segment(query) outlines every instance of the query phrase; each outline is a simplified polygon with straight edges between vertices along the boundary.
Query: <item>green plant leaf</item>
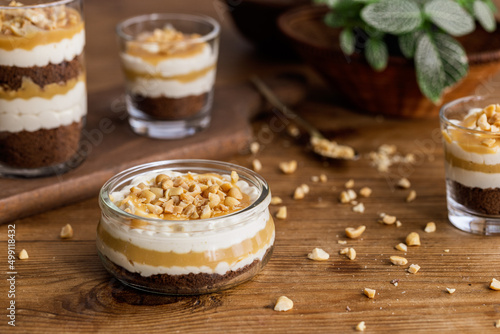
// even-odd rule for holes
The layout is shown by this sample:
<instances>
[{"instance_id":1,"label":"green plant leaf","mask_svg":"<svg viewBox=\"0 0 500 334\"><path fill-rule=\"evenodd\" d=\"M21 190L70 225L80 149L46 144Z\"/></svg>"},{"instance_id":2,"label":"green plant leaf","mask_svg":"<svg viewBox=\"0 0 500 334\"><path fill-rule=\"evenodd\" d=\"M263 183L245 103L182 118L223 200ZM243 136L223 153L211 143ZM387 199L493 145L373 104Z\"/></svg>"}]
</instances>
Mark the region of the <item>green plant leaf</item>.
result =
<instances>
[{"instance_id":1,"label":"green plant leaf","mask_svg":"<svg viewBox=\"0 0 500 334\"><path fill-rule=\"evenodd\" d=\"M436 48L432 40L428 34L423 34L419 39L416 46L414 62L415 62L417 81L421 91L424 95L434 102L438 101L445 86L445 75L443 65L437 49Z\"/></svg>"},{"instance_id":2,"label":"green plant leaf","mask_svg":"<svg viewBox=\"0 0 500 334\"><path fill-rule=\"evenodd\" d=\"M420 8L417 4L409 0L381 0L381 1L367 5L362 9L361 14L362 19L368 24L384 32L395 34L400 34L412 31L420 25L422 21Z\"/></svg>"},{"instance_id":3,"label":"green plant leaf","mask_svg":"<svg viewBox=\"0 0 500 334\"><path fill-rule=\"evenodd\" d=\"M451 35L456 36L462 36L471 32L475 29L474 21L468 12L457 3L451 0L432 0L424 5L424 9L425 13L435 25Z\"/></svg>"},{"instance_id":4,"label":"green plant leaf","mask_svg":"<svg viewBox=\"0 0 500 334\"><path fill-rule=\"evenodd\" d=\"M329 12L325 15L324 20L325 24L331 27L335 28L339 27L343 27L349 24L350 20L349 17L347 17L336 12L331 11L333 12Z\"/></svg>"},{"instance_id":5,"label":"green plant leaf","mask_svg":"<svg viewBox=\"0 0 500 334\"><path fill-rule=\"evenodd\" d=\"M418 32L412 32L404 34L398 36L398 44L401 51L406 58L413 58L415 51L415 47L419 34L416 33Z\"/></svg>"},{"instance_id":6,"label":"green plant leaf","mask_svg":"<svg viewBox=\"0 0 500 334\"><path fill-rule=\"evenodd\" d=\"M351 28L346 28L341 31L339 38L340 46L343 52L347 55L351 55L353 54L355 50L356 38L354 33Z\"/></svg>"},{"instance_id":7,"label":"green plant leaf","mask_svg":"<svg viewBox=\"0 0 500 334\"><path fill-rule=\"evenodd\" d=\"M480 0L476 0L473 5L474 15L481 25L486 31L491 32L496 29L496 21L493 13L488 5L484 2Z\"/></svg>"},{"instance_id":8,"label":"green plant leaf","mask_svg":"<svg viewBox=\"0 0 500 334\"><path fill-rule=\"evenodd\" d=\"M367 61L373 69L377 71L381 71L385 69L387 65L388 61L388 51L387 46L383 40L373 38L369 38L365 45L365 50L364 54Z\"/></svg>"},{"instance_id":9,"label":"green plant leaf","mask_svg":"<svg viewBox=\"0 0 500 334\"><path fill-rule=\"evenodd\" d=\"M436 33L434 36L434 41L442 60L444 72L445 72L445 88L453 85L465 77L468 71L468 61L466 53L460 43L448 35L441 33Z\"/></svg>"}]
</instances>

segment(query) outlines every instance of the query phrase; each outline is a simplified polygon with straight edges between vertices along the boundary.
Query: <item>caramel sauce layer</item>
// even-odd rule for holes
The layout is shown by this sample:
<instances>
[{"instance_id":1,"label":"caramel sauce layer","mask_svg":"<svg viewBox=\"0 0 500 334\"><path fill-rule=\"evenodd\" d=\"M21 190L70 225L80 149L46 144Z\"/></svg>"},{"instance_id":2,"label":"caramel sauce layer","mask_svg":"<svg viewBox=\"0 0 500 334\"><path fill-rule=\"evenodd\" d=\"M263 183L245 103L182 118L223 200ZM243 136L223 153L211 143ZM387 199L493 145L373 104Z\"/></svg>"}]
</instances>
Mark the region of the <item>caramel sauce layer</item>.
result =
<instances>
[{"instance_id":1,"label":"caramel sauce layer","mask_svg":"<svg viewBox=\"0 0 500 334\"><path fill-rule=\"evenodd\" d=\"M118 252L126 256L129 261L142 264L153 266L171 267L176 266L183 267L190 266L199 267L206 266L214 270L220 262L225 262L232 264L244 259L252 254L256 254L265 245L269 245L274 234L274 223L272 217L270 216L265 228L259 231L254 237L247 239L240 243L228 248L202 252L191 252L183 254L179 254L174 252L163 252L145 249L135 245L130 242L116 238L106 231L101 221L98 227L98 236L105 245Z\"/></svg>"},{"instance_id":2,"label":"caramel sauce layer","mask_svg":"<svg viewBox=\"0 0 500 334\"><path fill-rule=\"evenodd\" d=\"M454 167L460 168L471 171L475 171L489 174L493 174L500 173L500 164L494 165L490 165L480 164L465 160L457 157L451 153L447 149L445 152L445 159L448 163Z\"/></svg>"},{"instance_id":3,"label":"caramel sauce layer","mask_svg":"<svg viewBox=\"0 0 500 334\"><path fill-rule=\"evenodd\" d=\"M149 74L151 73L140 73L126 69L124 69L125 75L128 80L134 81L138 78L154 79L171 80L175 80L184 83L190 82L200 78L206 75L211 71L215 69L215 64L213 65L198 71L195 71L182 75L171 76L167 77L163 76L159 73Z\"/></svg>"},{"instance_id":4,"label":"caramel sauce layer","mask_svg":"<svg viewBox=\"0 0 500 334\"><path fill-rule=\"evenodd\" d=\"M23 36L0 35L0 49L11 51L17 49L31 50L37 46L60 42L64 39L70 39L75 35L84 30L84 22L79 22L78 24L66 28L62 28L54 30L35 30L30 32Z\"/></svg>"},{"instance_id":5,"label":"caramel sauce layer","mask_svg":"<svg viewBox=\"0 0 500 334\"><path fill-rule=\"evenodd\" d=\"M146 62L151 64L156 65L163 61L171 59L180 58L190 58L202 53L207 44L203 43L192 44L178 51L166 54L164 53L155 53L147 51L142 45L153 44L155 43L133 42L129 42L127 46L127 53L132 56L138 57Z\"/></svg>"},{"instance_id":6,"label":"caramel sauce layer","mask_svg":"<svg viewBox=\"0 0 500 334\"><path fill-rule=\"evenodd\" d=\"M42 88L31 80L30 78L24 77L21 87L17 91L8 90L4 90L0 85L0 99L7 100L13 100L17 98L26 99L30 99L36 97L47 99L51 99L57 95L62 95L66 94L75 87L78 82L85 82L85 74L82 74L76 78L68 80L64 84L54 83L46 85Z\"/></svg>"},{"instance_id":7,"label":"caramel sauce layer","mask_svg":"<svg viewBox=\"0 0 500 334\"><path fill-rule=\"evenodd\" d=\"M443 137L448 144L450 144L454 141L465 151L473 153L482 154L494 154L499 153L500 141L500 134L493 134L487 133L483 134L467 132L460 129L448 128L447 130L442 132Z\"/></svg>"}]
</instances>

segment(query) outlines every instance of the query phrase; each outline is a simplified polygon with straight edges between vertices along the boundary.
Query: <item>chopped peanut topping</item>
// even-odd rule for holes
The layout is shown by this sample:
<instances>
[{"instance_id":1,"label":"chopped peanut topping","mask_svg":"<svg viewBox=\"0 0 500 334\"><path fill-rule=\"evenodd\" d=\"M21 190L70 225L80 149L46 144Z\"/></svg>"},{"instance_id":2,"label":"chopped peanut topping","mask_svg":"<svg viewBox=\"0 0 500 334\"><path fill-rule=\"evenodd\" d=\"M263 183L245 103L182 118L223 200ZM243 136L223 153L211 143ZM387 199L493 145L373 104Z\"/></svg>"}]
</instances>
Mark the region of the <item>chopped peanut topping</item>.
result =
<instances>
[{"instance_id":1,"label":"chopped peanut topping","mask_svg":"<svg viewBox=\"0 0 500 334\"><path fill-rule=\"evenodd\" d=\"M285 296L280 296L277 301L274 307L274 310L277 311L287 311L292 309L293 307L293 301L287 297Z\"/></svg>"},{"instance_id":2,"label":"chopped peanut topping","mask_svg":"<svg viewBox=\"0 0 500 334\"><path fill-rule=\"evenodd\" d=\"M396 249L401 251L403 252L407 252L407 245L403 243L399 243L399 244L395 246Z\"/></svg>"},{"instance_id":3,"label":"chopped peanut topping","mask_svg":"<svg viewBox=\"0 0 500 334\"><path fill-rule=\"evenodd\" d=\"M376 291L375 289L365 288L364 289L364 293L368 298L373 299L375 297Z\"/></svg>"},{"instance_id":4,"label":"chopped peanut topping","mask_svg":"<svg viewBox=\"0 0 500 334\"><path fill-rule=\"evenodd\" d=\"M262 170L262 164L259 159L254 159L252 162L252 167L254 171L258 172Z\"/></svg>"},{"instance_id":5,"label":"chopped peanut topping","mask_svg":"<svg viewBox=\"0 0 500 334\"><path fill-rule=\"evenodd\" d=\"M323 250L319 248L314 248L312 252L308 254L308 258L315 261L325 261L329 259L330 255L326 252Z\"/></svg>"},{"instance_id":6,"label":"chopped peanut topping","mask_svg":"<svg viewBox=\"0 0 500 334\"><path fill-rule=\"evenodd\" d=\"M433 222L428 222L426 225L425 229L423 230L427 233L432 233L436 231L436 224Z\"/></svg>"},{"instance_id":7,"label":"chopped peanut topping","mask_svg":"<svg viewBox=\"0 0 500 334\"><path fill-rule=\"evenodd\" d=\"M292 174L296 171L297 167L297 162L296 160L292 160L288 162L280 162L279 165L280 170L285 174Z\"/></svg>"},{"instance_id":8,"label":"chopped peanut topping","mask_svg":"<svg viewBox=\"0 0 500 334\"><path fill-rule=\"evenodd\" d=\"M368 187L364 187L362 188L361 188L359 192L360 196L365 197L370 197L371 193L372 193L372 189L371 189Z\"/></svg>"},{"instance_id":9,"label":"chopped peanut topping","mask_svg":"<svg viewBox=\"0 0 500 334\"><path fill-rule=\"evenodd\" d=\"M417 195L415 190L411 190L406 199L406 202L411 202L415 200Z\"/></svg>"},{"instance_id":10,"label":"chopped peanut topping","mask_svg":"<svg viewBox=\"0 0 500 334\"><path fill-rule=\"evenodd\" d=\"M346 236L352 239L360 237L366 229L366 226L363 225L356 228L356 229L352 227L349 227L345 229Z\"/></svg>"},{"instance_id":11,"label":"chopped peanut topping","mask_svg":"<svg viewBox=\"0 0 500 334\"><path fill-rule=\"evenodd\" d=\"M19 259L24 260L29 258L27 251L24 249L22 249L18 256Z\"/></svg>"},{"instance_id":12,"label":"chopped peanut topping","mask_svg":"<svg viewBox=\"0 0 500 334\"><path fill-rule=\"evenodd\" d=\"M500 281L496 280L498 279L492 278L491 282L490 283L489 288L493 290L498 290L496 291L500 290Z\"/></svg>"},{"instance_id":13,"label":"chopped peanut topping","mask_svg":"<svg viewBox=\"0 0 500 334\"><path fill-rule=\"evenodd\" d=\"M419 234L415 232L411 232L406 238L406 244L409 246L421 246Z\"/></svg>"},{"instance_id":14,"label":"chopped peanut topping","mask_svg":"<svg viewBox=\"0 0 500 334\"><path fill-rule=\"evenodd\" d=\"M406 265L408 262L406 258L398 256L392 256L391 255L390 260L394 265Z\"/></svg>"},{"instance_id":15,"label":"chopped peanut topping","mask_svg":"<svg viewBox=\"0 0 500 334\"><path fill-rule=\"evenodd\" d=\"M276 218L281 219L283 219L282 220L287 218L287 207L285 206L281 206L276 214Z\"/></svg>"},{"instance_id":16,"label":"chopped peanut topping","mask_svg":"<svg viewBox=\"0 0 500 334\"><path fill-rule=\"evenodd\" d=\"M282 199L280 197L276 196L272 196L270 204L273 205L278 205L283 203Z\"/></svg>"},{"instance_id":17,"label":"chopped peanut topping","mask_svg":"<svg viewBox=\"0 0 500 334\"><path fill-rule=\"evenodd\" d=\"M64 239L68 239L73 237L73 230L71 225L70 224L66 224L61 230L60 234L60 238Z\"/></svg>"},{"instance_id":18,"label":"chopped peanut topping","mask_svg":"<svg viewBox=\"0 0 500 334\"><path fill-rule=\"evenodd\" d=\"M415 264L411 264L409 268L408 267L408 272L413 273L411 274L416 274L420 269L421 267L419 265Z\"/></svg>"},{"instance_id":19,"label":"chopped peanut topping","mask_svg":"<svg viewBox=\"0 0 500 334\"><path fill-rule=\"evenodd\" d=\"M366 327L365 323L366 322L362 321L358 323L356 327L356 331L363 332L365 331Z\"/></svg>"}]
</instances>

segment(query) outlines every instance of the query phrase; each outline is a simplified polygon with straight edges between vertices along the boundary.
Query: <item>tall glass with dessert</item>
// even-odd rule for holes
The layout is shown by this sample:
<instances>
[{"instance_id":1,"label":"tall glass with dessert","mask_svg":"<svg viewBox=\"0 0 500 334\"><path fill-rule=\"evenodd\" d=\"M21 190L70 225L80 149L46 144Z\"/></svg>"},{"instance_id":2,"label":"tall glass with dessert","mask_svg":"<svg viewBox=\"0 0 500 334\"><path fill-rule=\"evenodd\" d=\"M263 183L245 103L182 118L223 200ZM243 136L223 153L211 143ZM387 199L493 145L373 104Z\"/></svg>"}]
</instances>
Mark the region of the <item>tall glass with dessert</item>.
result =
<instances>
[{"instance_id":1,"label":"tall glass with dessert","mask_svg":"<svg viewBox=\"0 0 500 334\"><path fill-rule=\"evenodd\" d=\"M80 136L87 111L87 101L84 60L85 32L81 0L27 0L21 3L17 1L0 1L0 176L36 177L63 173L79 165L85 158L79 151Z\"/></svg>"},{"instance_id":2,"label":"tall glass with dessert","mask_svg":"<svg viewBox=\"0 0 500 334\"><path fill-rule=\"evenodd\" d=\"M474 233L487 235L500 233L500 106L498 97L478 96L469 96L449 103L443 106L440 113L441 125L444 146L448 210L448 216L451 223L459 229Z\"/></svg>"}]
</instances>

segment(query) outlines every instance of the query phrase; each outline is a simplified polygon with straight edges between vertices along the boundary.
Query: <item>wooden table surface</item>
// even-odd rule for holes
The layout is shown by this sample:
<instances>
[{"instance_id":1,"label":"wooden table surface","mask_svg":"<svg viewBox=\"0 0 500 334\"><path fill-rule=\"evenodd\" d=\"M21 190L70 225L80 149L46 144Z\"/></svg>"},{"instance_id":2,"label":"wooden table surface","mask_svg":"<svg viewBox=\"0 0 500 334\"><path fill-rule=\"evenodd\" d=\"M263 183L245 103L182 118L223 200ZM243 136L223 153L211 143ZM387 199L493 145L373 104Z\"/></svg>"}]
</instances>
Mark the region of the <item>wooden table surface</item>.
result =
<instances>
[{"instance_id":1,"label":"wooden table surface","mask_svg":"<svg viewBox=\"0 0 500 334\"><path fill-rule=\"evenodd\" d=\"M223 28L217 87L242 82L252 73L262 74L289 69L303 70L314 82L309 99L296 108L302 115L326 133L354 146L363 156L357 161L327 164L317 159L303 146L287 136L278 117L271 114L254 122L254 139L261 144L261 151L254 156L246 152L224 159L249 167L255 157L264 165L261 173L269 182L273 194L282 197L288 209L288 219L275 221L277 234L274 255L263 271L251 281L230 290L208 295L188 297L173 297L148 294L124 287L105 271L96 254L96 227L100 214L96 196L84 201L0 226L0 253L2 277L0 281L0 333L12 329L7 323L9 299L7 244L9 226L15 225L15 250L27 249L30 259L15 261L15 282L16 330L22 332L65 333L88 332L146 332L211 333L215 332L344 333L354 332L357 323L365 320L367 333L404 332L434 332L475 333L498 332L494 325L500 318L500 293L487 288L492 277L500 278L500 238L467 234L452 227L447 219L443 159L437 119L413 121L392 120L355 113L338 106L336 99L310 71L297 63L263 59L254 53L252 47L239 36L219 2L190 0L161 2L150 0L106 1L86 0L88 85L90 92L104 91L123 83L117 59L113 28L118 21L132 15L157 11L205 12L221 21ZM417 162L410 166L393 166L389 173L381 173L371 166L367 154L383 144L395 144L401 153L414 153ZM338 198L349 178L355 181L355 190L368 185L373 191L372 196L361 200L367 209L363 214L352 212L352 205L339 203ZM422 246L410 248L406 254L394 249L412 230L421 234ZM417 274L410 274L402 267L392 265L389 260L390 255L400 255L422 268ZM365 224L368 228L360 240L348 240L347 245L338 244L338 240L347 240L343 229ZM395 184L400 177L407 177L418 194L414 203L404 202L409 190L396 189ZM294 300L294 308L287 312L275 312L272 307L281 294ZM307 259L307 254L316 246L331 254L329 261L315 262ZM402 223L401 227L383 225L376 222L381 211L396 216ZM278 168L278 162L298 160L298 170L293 175L283 175ZM293 189L303 183L310 185L311 192L302 200L292 200ZM75 232L72 240L60 240L60 228L68 223L73 226ZM338 252L343 247L354 247L358 257L351 261ZM361 291L366 287L377 290L376 299L368 299ZM437 224L436 233L426 233L422 230L430 220ZM329 179L324 183L312 183L311 177L324 173ZM450 295L445 288L457 289ZM398 286L389 283L399 278ZM278 207L270 207L273 215Z\"/></svg>"}]
</instances>

